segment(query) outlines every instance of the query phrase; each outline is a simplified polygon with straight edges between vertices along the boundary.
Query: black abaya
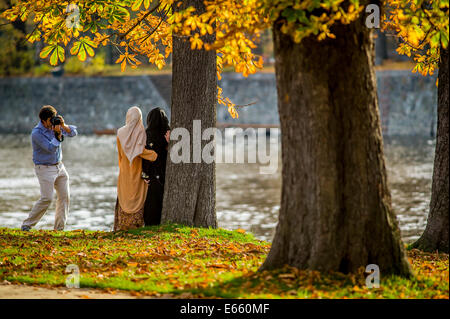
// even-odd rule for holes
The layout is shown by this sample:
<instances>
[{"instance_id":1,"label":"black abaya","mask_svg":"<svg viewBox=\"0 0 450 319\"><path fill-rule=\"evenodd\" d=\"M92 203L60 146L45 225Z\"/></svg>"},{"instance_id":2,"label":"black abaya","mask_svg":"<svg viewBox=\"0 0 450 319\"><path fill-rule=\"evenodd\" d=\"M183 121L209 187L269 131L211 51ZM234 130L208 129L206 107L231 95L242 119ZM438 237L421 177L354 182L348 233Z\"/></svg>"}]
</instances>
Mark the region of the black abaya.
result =
<instances>
[{"instance_id":1,"label":"black abaya","mask_svg":"<svg viewBox=\"0 0 450 319\"><path fill-rule=\"evenodd\" d=\"M165 171L167 155L167 148L168 144L164 136L169 128L168 119L164 111L159 108L155 108L147 115L147 139L146 148L153 150L158 154L156 161L152 162L145 160L142 161L142 172L147 175L145 179L149 181L148 191L144 207L144 217L145 225L156 225L160 224L163 199L165 176Z\"/></svg>"}]
</instances>

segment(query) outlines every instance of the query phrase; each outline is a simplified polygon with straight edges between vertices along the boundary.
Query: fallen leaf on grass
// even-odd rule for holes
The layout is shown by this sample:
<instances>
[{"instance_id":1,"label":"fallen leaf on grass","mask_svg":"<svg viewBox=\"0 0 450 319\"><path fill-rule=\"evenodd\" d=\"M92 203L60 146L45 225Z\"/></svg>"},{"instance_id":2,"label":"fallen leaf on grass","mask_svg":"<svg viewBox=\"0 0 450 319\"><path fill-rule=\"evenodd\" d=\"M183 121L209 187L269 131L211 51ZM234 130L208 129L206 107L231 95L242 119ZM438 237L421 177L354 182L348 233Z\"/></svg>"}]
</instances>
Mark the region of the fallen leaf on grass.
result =
<instances>
[{"instance_id":1,"label":"fallen leaf on grass","mask_svg":"<svg viewBox=\"0 0 450 319\"><path fill-rule=\"evenodd\" d=\"M293 274L281 274L277 277L281 278L290 279L294 279L297 277Z\"/></svg>"},{"instance_id":2,"label":"fallen leaf on grass","mask_svg":"<svg viewBox=\"0 0 450 319\"><path fill-rule=\"evenodd\" d=\"M220 268L230 268L230 266L223 264L212 264L207 267Z\"/></svg>"}]
</instances>

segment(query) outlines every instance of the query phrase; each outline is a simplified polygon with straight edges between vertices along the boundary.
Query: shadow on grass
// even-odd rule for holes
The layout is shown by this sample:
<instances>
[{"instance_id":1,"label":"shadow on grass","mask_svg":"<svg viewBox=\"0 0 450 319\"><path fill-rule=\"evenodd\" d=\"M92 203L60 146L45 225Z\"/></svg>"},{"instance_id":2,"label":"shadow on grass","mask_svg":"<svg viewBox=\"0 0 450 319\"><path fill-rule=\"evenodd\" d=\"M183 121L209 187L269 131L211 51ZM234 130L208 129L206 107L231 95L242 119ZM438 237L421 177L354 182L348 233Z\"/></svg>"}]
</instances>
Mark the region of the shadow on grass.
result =
<instances>
[{"instance_id":1,"label":"shadow on grass","mask_svg":"<svg viewBox=\"0 0 450 319\"><path fill-rule=\"evenodd\" d=\"M43 239L47 238L62 239L113 239L122 237L131 239L134 236L149 238L159 235L169 238L172 235L177 234L185 237L194 234L200 237L215 239L220 241L225 240L240 242L251 242L255 244L269 244L255 238L253 234L249 233L234 231L218 228L212 228L192 227L176 224L167 223L162 225L148 226L126 231L114 231L110 232L86 230L56 231L50 230L33 230L26 232L19 229L0 228L0 233L2 237L15 238L22 238Z\"/></svg>"},{"instance_id":2,"label":"shadow on grass","mask_svg":"<svg viewBox=\"0 0 450 319\"><path fill-rule=\"evenodd\" d=\"M178 234L184 236L189 236L194 233L200 237L210 238L220 240L226 240L240 242L251 242L257 244L269 244L266 242L256 239L252 233L248 233L228 230L220 228L209 228L189 226L168 223L166 224L152 226L148 226L124 232L116 232L123 234L125 233L147 237L152 237L162 233L165 234Z\"/></svg>"},{"instance_id":3,"label":"shadow on grass","mask_svg":"<svg viewBox=\"0 0 450 319\"><path fill-rule=\"evenodd\" d=\"M174 289L170 291L171 294L178 295L188 292L195 297L218 298L309 298L317 298L319 295L325 298L351 296L362 298L364 294L358 294L353 291L355 285L363 285L363 277L356 281L354 276L337 273L324 274L314 271L299 271L293 272L291 267L286 267L281 269L253 273L218 282L211 286L179 290Z\"/></svg>"}]
</instances>

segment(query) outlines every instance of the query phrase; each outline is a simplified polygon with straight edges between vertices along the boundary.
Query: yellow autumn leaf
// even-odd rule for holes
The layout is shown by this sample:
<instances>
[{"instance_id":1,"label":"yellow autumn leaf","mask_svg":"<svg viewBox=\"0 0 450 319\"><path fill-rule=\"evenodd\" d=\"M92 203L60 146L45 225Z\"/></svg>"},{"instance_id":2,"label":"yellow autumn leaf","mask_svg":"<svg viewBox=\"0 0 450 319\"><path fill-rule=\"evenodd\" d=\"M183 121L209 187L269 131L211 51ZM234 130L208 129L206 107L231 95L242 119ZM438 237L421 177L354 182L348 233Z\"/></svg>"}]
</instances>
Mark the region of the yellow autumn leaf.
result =
<instances>
[{"instance_id":1,"label":"yellow autumn leaf","mask_svg":"<svg viewBox=\"0 0 450 319\"><path fill-rule=\"evenodd\" d=\"M197 49L201 49L202 47L203 41L200 39L198 34L195 34L193 38L192 36L190 39L191 43L191 49L193 50L197 48Z\"/></svg>"}]
</instances>

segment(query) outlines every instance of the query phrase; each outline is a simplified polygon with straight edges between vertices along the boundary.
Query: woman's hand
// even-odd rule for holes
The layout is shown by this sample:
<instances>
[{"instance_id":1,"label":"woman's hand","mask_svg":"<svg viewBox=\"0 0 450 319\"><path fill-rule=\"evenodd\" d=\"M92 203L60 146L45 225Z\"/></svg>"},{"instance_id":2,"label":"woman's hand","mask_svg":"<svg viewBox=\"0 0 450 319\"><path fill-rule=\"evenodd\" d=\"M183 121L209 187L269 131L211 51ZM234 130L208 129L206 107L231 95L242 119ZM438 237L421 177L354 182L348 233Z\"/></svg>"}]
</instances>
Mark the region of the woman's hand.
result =
<instances>
[{"instance_id":1,"label":"woman's hand","mask_svg":"<svg viewBox=\"0 0 450 319\"><path fill-rule=\"evenodd\" d=\"M170 137L170 130L168 130L165 135L165 140L166 138L167 143L169 143Z\"/></svg>"}]
</instances>

